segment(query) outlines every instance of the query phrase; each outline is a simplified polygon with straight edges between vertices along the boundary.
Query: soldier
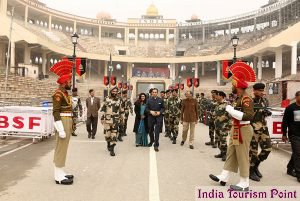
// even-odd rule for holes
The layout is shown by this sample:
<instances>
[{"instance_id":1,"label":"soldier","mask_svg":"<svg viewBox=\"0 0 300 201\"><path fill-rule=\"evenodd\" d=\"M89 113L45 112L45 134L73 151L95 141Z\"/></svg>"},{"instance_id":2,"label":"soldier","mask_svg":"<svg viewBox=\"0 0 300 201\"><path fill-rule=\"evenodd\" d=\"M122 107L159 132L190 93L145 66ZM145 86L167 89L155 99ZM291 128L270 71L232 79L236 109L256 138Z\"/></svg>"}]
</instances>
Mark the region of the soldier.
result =
<instances>
[{"instance_id":1,"label":"soldier","mask_svg":"<svg viewBox=\"0 0 300 201\"><path fill-rule=\"evenodd\" d=\"M217 139L217 145L220 150L220 154L216 155L215 154L215 158L222 158L222 162L226 160L227 145L227 137L229 132L231 128L231 118L226 110L226 107L228 104L225 99L226 95L223 91L218 91L216 97L216 99L218 104L214 112L215 120L215 128Z\"/></svg>"},{"instance_id":2,"label":"soldier","mask_svg":"<svg viewBox=\"0 0 300 201\"><path fill-rule=\"evenodd\" d=\"M67 90L71 90L71 74L63 75L57 80L59 87L52 96L53 100L53 106L54 126L56 130L56 145L54 153L54 177L57 184L71 185L73 182L74 175L67 175L62 168L65 167L66 158L69 142L72 132L72 127L73 123L72 116L72 100L70 95L69 97ZM49 69L54 72L53 68Z\"/></svg>"},{"instance_id":3,"label":"soldier","mask_svg":"<svg viewBox=\"0 0 300 201\"><path fill-rule=\"evenodd\" d=\"M123 100L121 96L121 91L118 91L117 93L117 97L120 101L120 107L119 120L117 128L118 128L117 135L117 140L121 142L123 141L122 137L124 134L124 132L125 126L123 122L121 122L122 117L121 119L121 117L124 113L125 115L125 104L123 104Z\"/></svg>"},{"instance_id":4,"label":"soldier","mask_svg":"<svg viewBox=\"0 0 300 201\"><path fill-rule=\"evenodd\" d=\"M217 144L216 146L214 139L215 141L215 127L214 123L215 117L213 114L214 111L217 105L216 98L215 99L217 90L212 90L211 93L212 99L208 105L207 107L209 111L209 123L208 121L209 128L209 132L210 142L206 142L205 145L210 145L214 148L217 148Z\"/></svg>"},{"instance_id":5,"label":"soldier","mask_svg":"<svg viewBox=\"0 0 300 201\"><path fill-rule=\"evenodd\" d=\"M200 106L201 98L199 93L196 93L197 107L198 111L198 115L200 118ZM199 117L199 121L200 123L200 119Z\"/></svg>"},{"instance_id":6,"label":"soldier","mask_svg":"<svg viewBox=\"0 0 300 201\"><path fill-rule=\"evenodd\" d=\"M272 148L271 141L266 121L266 117L272 114L267 108L269 106L268 101L264 96L265 84L261 83L257 83L253 86L254 100L253 98L254 104L254 117L251 122L252 128L253 126L254 134L250 146L250 179L256 181L260 181L260 178L262 178L262 175L258 169L259 164L263 161L267 159L270 153ZM261 151L258 155L258 143L261 147Z\"/></svg>"},{"instance_id":7,"label":"soldier","mask_svg":"<svg viewBox=\"0 0 300 201\"><path fill-rule=\"evenodd\" d=\"M119 98L117 96L118 91L117 87L115 87L110 90L110 96L105 98L104 103L101 109L101 123L104 127L105 139L107 142L107 148L110 153L111 156L115 156L114 148L115 148L117 141L118 125L120 121L120 117L121 117L121 121L124 120L124 116L119 114L121 114L121 102Z\"/></svg>"},{"instance_id":8,"label":"soldier","mask_svg":"<svg viewBox=\"0 0 300 201\"><path fill-rule=\"evenodd\" d=\"M78 116L78 110L80 114L80 118L81 117L83 112L82 108L81 99L78 97L77 88L73 88L72 91L72 100L73 116L73 129L72 136L78 136L75 133L76 127Z\"/></svg>"},{"instance_id":9,"label":"soldier","mask_svg":"<svg viewBox=\"0 0 300 201\"><path fill-rule=\"evenodd\" d=\"M172 93L171 90L166 90L166 95L164 99L163 98L165 108L164 112L164 116L165 132L166 132L165 137L167 137L171 138L170 127L169 129L170 123L170 118L169 118L170 116L168 106L168 101L170 100L171 94Z\"/></svg>"},{"instance_id":10,"label":"soldier","mask_svg":"<svg viewBox=\"0 0 300 201\"><path fill-rule=\"evenodd\" d=\"M181 109L181 100L178 96L178 91L177 89L173 89L172 92L172 96L168 102L168 106L167 107L169 111L170 125L169 124L170 130L170 134L173 135L171 138L173 144L176 144L176 139L178 135L180 119Z\"/></svg>"},{"instance_id":11,"label":"soldier","mask_svg":"<svg viewBox=\"0 0 300 201\"><path fill-rule=\"evenodd\" d=\"M124 107L125 111L125 115L123 131L123 136L127 136L126 132L127 128L127 124L129 115L129 112L132 116L133 114L133 109L132 104L130 100L127 95L127 90L123 90L125 91L122 91L122 107Z\"/></svg>"},{"instance_id":12,"label":"soldier","mask_svg":"<svg viewBox=\"0 0 300 201\"><path fill-rule=\"evenodd\" d=\"M227 157L221 174L216 176L212 174L208 176L213 180L217 182L224 186L228 180L230 172L234 172L237 173L239 169L240 177L240 182L235 185L231 185L230 188L235 191L249 191L249 166L250 168L249 153L250 144L253 134L253 129L251 125L250 126L250 121L253 117L254 113L253 106L253 102L249 95L245 92L248 85L245 79L253 81L246 73L252 71L254 75L253 69L249 65L244 68L240 68L239 67L240 71L233 73L232 91L237 94L237 99L234 101L233 106L229 105L226 106L226 110L233 118L233 127L230 133L230 140L227 152Z\"/></svg>"},{"instance_id":13,"label":"soldier","mask_svg":"<svg viewBox=\"0 0 300 201\"><path fill-rule=\"evenodd\" d=\"M202 123L204 123L204 117L206 109L207 98L206 100L205 95L204 93L201 93L200 101L199 105L200 103L199 116L199 121Z\"/></svg>"}]
</instances>

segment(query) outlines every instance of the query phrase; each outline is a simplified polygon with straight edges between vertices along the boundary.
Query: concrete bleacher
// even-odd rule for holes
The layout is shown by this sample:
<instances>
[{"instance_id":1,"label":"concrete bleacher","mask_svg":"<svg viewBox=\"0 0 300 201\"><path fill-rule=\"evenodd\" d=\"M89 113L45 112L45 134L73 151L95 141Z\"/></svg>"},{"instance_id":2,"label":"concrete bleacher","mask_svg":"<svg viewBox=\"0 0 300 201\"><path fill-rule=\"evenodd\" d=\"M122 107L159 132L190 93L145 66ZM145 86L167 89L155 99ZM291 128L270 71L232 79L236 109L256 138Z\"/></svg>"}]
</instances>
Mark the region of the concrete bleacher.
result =
<instances>
[{"instance_id":1,"label":"concrete bleacher","mask_svg":"<svg viewBox=\"0 0 300 201\"><path fill-rule=\"evenodd\" d=\"M57 86L52 81L48 79L42 80L38 80L33 78L17 76L10 74L7 80L7 89L5 92L5 81L6 79L5 74L1 73L0 76L0 102L4 102L25 105L30 105L34 102L51 101L51 96L56 88Z\"/></svg>"}]
</instances>

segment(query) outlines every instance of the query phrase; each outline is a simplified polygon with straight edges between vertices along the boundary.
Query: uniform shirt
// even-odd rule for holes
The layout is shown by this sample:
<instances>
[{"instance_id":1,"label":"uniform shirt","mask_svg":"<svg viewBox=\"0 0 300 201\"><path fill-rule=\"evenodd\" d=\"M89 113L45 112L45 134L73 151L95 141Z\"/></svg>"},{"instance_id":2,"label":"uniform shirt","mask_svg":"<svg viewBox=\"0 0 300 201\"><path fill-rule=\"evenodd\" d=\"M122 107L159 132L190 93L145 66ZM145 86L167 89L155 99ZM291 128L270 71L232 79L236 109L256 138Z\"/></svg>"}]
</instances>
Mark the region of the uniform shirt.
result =
<instances>
[{"instance_id":1,"label":"uniform shirt","mask_svg":"<svg viewBox=\"0 0 300 201\"><path fill-rule=\"evenodd\" d=\"M121 100L118 98L106 97L104 101L103 105L101 109L101 120L105 120L105 123L111 124L112 123L117 124L115 123L119 123L120 118L122 118L121 113L122 115L121 106Z\"/></svg>"},{"instance_id":2,"label":"uniform shirt","mask_svg":"<svg viewBox=\"0 0 300 201\"><path fill-rule=\"evenodd\" d=\"M267 123L265 119L267 116L265 112L266 111L269 104L267 99L262 97L255 97L253 100L254 105L254 109L255 113L252 121L250 122L253 123L257 123L259 122L262 123L265 127Z\"/></svg>"},{"instance_id":3,"label":"uniform shirt","mask_svg":"<svg viewBox=\"0 0 300 201\"><path fill-rule=\"evenodd\" d=\"M283 135L286 135L287 133L287 128L289 137L293 136L297 136L300 137L300 106L295 103L294 103L290 105L285 109L285 110L283 118L282 127L283 131Z\"/></svg>"},{"instance_id":4,"label":"uniform shirt","mask_svg":"<svg viewBox=\"0 0 300 201\"><path fill-rule=\"evenodd\" d=\"M161 115L163 114L164 110L164 102L161 98L157 97L157 98L150 97L147 102L146 107L146 111L149 115L150 113L150 111L157 111L155 112L159 111Z\"/></svg>"},{"instance_id":5,"label":"uniform shirt","mask_svg":"<svg viewBox=\"0 0 300 201\"><path fill-rule=\"evenodd\" d=\"M174 117L178 117L178 118L180 117L181 109L181 99L178 97L174 97L170 98L167 105L170 115L170 116Z\"/></svg>"},{"instance_id":6,"label":"uniform shirt","mask_svg":"<svg viewBox=\"0 0 300 201\"><path fill-rule=\"evenodd\" d=\"M226 111L226 107L228 104L228 102L224 100L222 102L218 103L216 107L214 112L215 120L214 122L216 130L224 131L225 129L226 131L230 130L231 126L231 116Z\"/></svg>"},{"instance_id":7,"label":"uniform shirt","mask_svg":"<svg viewBox=\"0 0 300 201\"><path fill-rule=\"evenodd\" d=\"M254 111L253 105L253 101L245 91L243 94L239 95L233 103L233 107L238 110L243 112L244 114L242 118L242 121L251 121L253 119Z\"/></svg>"},{"instance_id":8,"label":"uniform shirt","mask_svg":"<svg viewBox=\"0 0 300 201\"><path fill-rule=\"evenodd\" d=\"M53 99L53 111L54 121L58 121L61 120L60 113L72 113L72 100L70 95L69 97L67 90L61 87L58 87L60 88L56 90L52 97Z\"/></svg>"}]
</instances>

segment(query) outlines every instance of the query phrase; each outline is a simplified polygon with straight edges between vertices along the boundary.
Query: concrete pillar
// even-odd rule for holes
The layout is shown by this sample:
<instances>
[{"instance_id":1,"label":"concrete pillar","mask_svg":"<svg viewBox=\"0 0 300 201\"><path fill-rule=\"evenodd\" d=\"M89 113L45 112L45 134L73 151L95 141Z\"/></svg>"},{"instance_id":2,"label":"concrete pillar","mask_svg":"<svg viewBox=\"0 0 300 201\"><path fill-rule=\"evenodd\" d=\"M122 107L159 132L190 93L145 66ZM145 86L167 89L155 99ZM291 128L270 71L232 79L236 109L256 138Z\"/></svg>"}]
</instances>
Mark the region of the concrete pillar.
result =
<instances>
[{"instance_id":1,"label":"concrete pillar","mask_svg":"<svg viewBox=\"0 0 300 201\"><path fill-rule=\"evenodd\" d=\"M77 21L74 21L73 29L74 33L77 32Z\"/></svg>"},{"instance_id":2,"label":"concrete pillar","mask_svg":"<svg viewBox=\"0 0 300 201\"><path fill-rule=\"evenodd\" d=\"M128 31L129 33L129 28L125 27L124 30L124 43L127 44L129 43L129 35Z\"/></svg>"},{"instance_id":3,"label":"concrete pillar","mask_svg":"<svg viewBox=\"0 0 300 201\"><path fill-rule=\"evenodd\" d=\"M49 75L49 71L51 67L51 63L50 62L51 58L51 54L48 54L46 58L47 58L46 65L46 74L44 75Z\"/></svg>"},{"instance_id":4,"label":"concrete pillar","mask_svg":"<svg viewBox=\"0 0 300 201\"><path fill-rule=\"evenodd\" d=\"M195 73L194 77L196 78L200 77L198 75L198 68L199 70L198 62L196 62L195 65Z\"/></svg>"},{"instance_id":5,"label":"concrete pillar","mask_svg":"<svg viewBox=\"0 0 300 201\"><path fill-rule=\"evenodd\" d=\"M262 55L259 55L258 57L257 68L258 72L257 70L257 79L260 81L262 78Z\"/></svg>"},{"instance_id":6,"label":"concrete pillar","mask_svg":"<svg viewBox=\"0 0 300 201\"><path fill-rule=\"evenodd\" d=\"M216 64L217 66L217 85L220 85L221 83L221 65L220 61L215 62L218 64Z\"/></svg>"},{"instance_id":7,"label":"concrete pillar","mask_svg":"<svg viewBox=\"0 0 300 201\"><path fill-rule=\"evenodd\" d=\"M173 63L171 64L170 65L170 79L175 80L175 77L176 65L177 64Z\"/></svg>"},{"instance_id":8,"label":"concrete pillar","mask_svg":"<svg viewBox=\"0 0 300 201\"><path fill-rule=\"evenodd\" d=\"M205 27L203 25L202 30L202 42L205 43Z\"/></svg>"},{"instance_id":9,"label":"concrete pillar","mask_svg":"<svg viewBox=\"0 0 300 201\"><path fill-rule=\"evenodd\" d=\"M280 47L276 50L275 55L275 66L276 64L275 68L276 66L275 71L275 78L281 78L282 76L282 47Z\"/></svg>"},{"instance_id":10,"label":"concrete pillar","mask_svg":"<svg viewBox=\"0 0 300 201\"><path fill-rule=\"evenodd\" d=\"M229 37L231 40L231 24L229 22L228 27L229 33Z\"/></svg>"},{"instance_id":11,"label":"concrete pillar","mask_svg":"<svg viewBox=\"0 0 300 201\"><path fill-rule=\"evenodd\" d=\"M11 69L13 67L15 67L15 42L12 41L11 43L11 47L10 60L10 65Z\"/></svg>"},{"instance_id":12,"label":"concrete pillar","mask_svg":"<svg viewBox=\"0 0 300 201\"><path fill-rule=\"evenodd\" d=\"M205 74L205 64L206 63L202 62L202 73L201 73L203 77Z\"/></svg>"},{"instance_id":13,"label":"concrete pillar","mask_svg":"<svg viewBox=\"0 0 300 201\"><path fill-rule=\"evenodd\" d=\"M24 18L25 27L27 27L28 19L28 6L25 6L25 20Z\"/></svg>"},{"instance_id":14,"label":"concrete pillar","mask_svg":"<svg viewBox=\"0 0 300 201\"><path fill-rule=\"evenodd\" d=\"M106 61L104 61L104 76L108 76L108 62Z\"/></svg>"},{"instance_id":15,"label":"concrete pillar","mask_svg":"<svg viewBox=\"0 0 300 201\"><path fill-rule=\"evenodd\" d=\"M173 34L174 32L174 44L177 44L177 29L175 27Z\"/></svg>"},{"instance_id":16,"label":"concrete pillar","mask_svg":"<svg viewBox=\"0 0 300 201\"><path fill-rule=\"evenodd\" d=\"M165 36L166 40L166 45L170 44L169 43L169 29L166 29L166 38Z\"/></svg>"},{"instance_id":17,"label":"concrete pillar","mask_svg":"<svg viewBox=\"0 0 300 201\"><path fill-rule=\"evenodd\" d=\"M257 29L257 20L255 16L254 21L254 28L253 32L256 33Z\"/></svg>"},{"instance_id":18,"label":"concrete pillar","mask_svg":"<svg viewBox=\"0 0 300 201\"><path fill-rule=\"evenodd\" d=\"M299 42L294 42L290 45L292 46L291 55L291 74L293 75L297 74L297 43Z\"/></svg>"},{"instance_id":19,"label":"concrete pillar","mask_svg":"<svg viewBox=\"0 0 300 201\"><path fill-rule=\"evenodd\" d=\"M49 15L48 24L48 30L51 31L52 29L52 15Z\"/></svg>"},{"instance_id":20,"label":"concrete pillar","mask_svg":"<svg viewBox=\"0 0 300 201\"><path fill-rule=\"evenodd\" d=\"M126 75L126 79L129 80L130 80L130 79L132 76L132 63L129 63L128 61L127 66L126 70L127 69ZM126 81L125 79L124 81Z\"/></svg>"},{"instance_id":21,"label":"concrete pillar","mask_svg":"<svg viewBox=\"0 0 300 201\"><path fill-rule=\"evenodd\" d=\"M24 48L24 64L30 64L31 49L29 48L27 43L25 43Z\"/></svg>"},{"instance_id":22,"label":"concrete pillar","mask_svg":"<svg viewBox=\"0 0 300 201\"><path fill-rule=\"evenodd\" d=\"M7 11L7 0L1 0L0 3L0 14L5 15L6 15Z\"/></svg>"},{"instance_id":23,"label":"concrete pillar","mask_svg":"<svg viewBox=\"0 0 300 201\"><path fill-rule=\"evenodd\" d=\"M5 62L6 56L5 52L6 54L6 45L4 43L0 43L0 69L3 68L5 68L6 63Z\"/></svg>"},{"instance_id":24,"label":"concrete pillar","mask_svg":"<svg viewBox=\"0 0 300 201\"><path fill-rule=\"evenodd\" d=\"M138 44L138 30L139 29L135 28L135 46L139 45Z\"/></svg>"},{"instance_id":25,"label":"concrete pillar","mask_svg":"<svg viewBox=\"0 0 300 201\"><path fill-rule=\"evenodd\" d=\"M98 74L99 75L101 75L101 61L99 60L95 62L97 63L97 64Z\"/></svg>"},{"instance_id":26,"label":"concrete pillar","mask_svg":"<svg viewBox=\"0 0 300 201\"><path fill-rule=\"evenodd\" d=\"M46 73L46 61L47 63L46 55L46 51L43 51L42 54L42 74L45 75Z\"/></svg>"},{"instance_id":27,"label":"concrete pillar","mask_svg":"<svg viewBox=\"0 0 300 201\"><path fill-rule=\"evenodd\" d=\"M99 30L98 37L99 42L101 42L102 38L101 31L102 33L102 29L101 25L99 25L99 29L98 32Z\"/></svg>"}]
</instances>

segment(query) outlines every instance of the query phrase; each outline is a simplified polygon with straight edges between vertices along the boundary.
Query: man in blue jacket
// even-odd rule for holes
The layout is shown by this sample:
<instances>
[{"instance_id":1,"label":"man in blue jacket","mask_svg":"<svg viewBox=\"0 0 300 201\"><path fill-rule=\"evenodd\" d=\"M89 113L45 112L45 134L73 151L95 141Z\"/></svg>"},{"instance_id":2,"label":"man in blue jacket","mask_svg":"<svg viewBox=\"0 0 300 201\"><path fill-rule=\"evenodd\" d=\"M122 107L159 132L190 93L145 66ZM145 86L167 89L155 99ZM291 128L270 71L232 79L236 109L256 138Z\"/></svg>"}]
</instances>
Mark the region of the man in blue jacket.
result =
<instances>
[{"instance_id":1,"label":"man in blue jacket","mask_svg":"<svg viewBox=\"0 0 300 201\"><path fill-rule=\"evenodd\" d=\"M161 131L163 122L163 115L162 115L164 111L164 104L162 99L158 97L158 90L159 89L156 88L152 89L151 96L148 100L146 106L146 112L148 115L148 126L149 130L150 142L148 145L150 147L154 144L154 149L157 153L159 151L158 146L159 148L159 135Z\"/></svg>"}]
</instances>

